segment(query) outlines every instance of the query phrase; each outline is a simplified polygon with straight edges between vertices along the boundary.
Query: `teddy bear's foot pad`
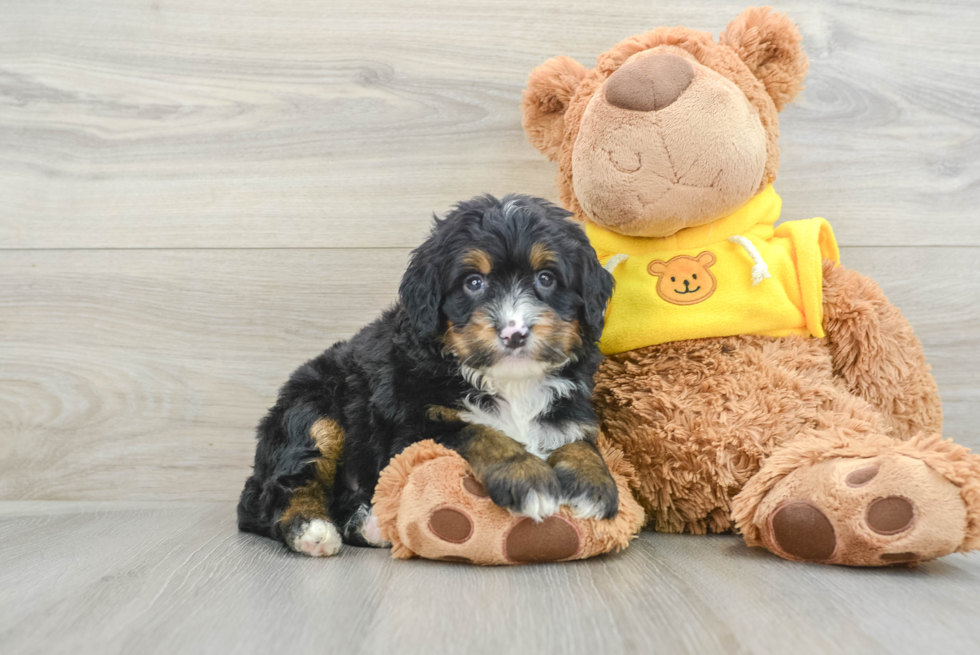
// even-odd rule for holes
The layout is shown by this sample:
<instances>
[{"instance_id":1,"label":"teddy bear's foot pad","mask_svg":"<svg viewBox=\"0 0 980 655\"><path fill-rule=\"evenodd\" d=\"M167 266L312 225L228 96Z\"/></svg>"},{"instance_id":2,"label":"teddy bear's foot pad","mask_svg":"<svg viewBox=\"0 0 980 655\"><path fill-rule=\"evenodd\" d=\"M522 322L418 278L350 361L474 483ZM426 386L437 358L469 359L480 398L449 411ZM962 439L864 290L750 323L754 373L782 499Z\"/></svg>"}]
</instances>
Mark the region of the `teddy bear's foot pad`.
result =
<instances>
[{"instance_id":1,"label":"teddy bear's foot pad","mask_svg":"<svg viewBox=\"0 0 980 655\"><path fill-rule=\"evenodd\" d=\"M538 523L528 518L521 519L512 526L504 541L504 554L507 559L513 562L525 563L557 561L572 558L579 552L581 545L581 537L578 531L567 519L561 516L552 516Z\"/></svg>"},{"instance_id":2,"label":"teddy bear's foot pad","mask_svg":"<svg viewBox=\"0 0 980 655\"><path fill-rule=\"evenodd\" d=\"M766 497L761 508L769 518L762 535L766 547L784 558L803 561L865 566L915 564L957 551L965 538L967 509L958 487L916 458L891 453L874 458L843 458L831 460L798 469L776 484Z\"/></svg>"},{"instance_id":3,"label":"teddy bear's foot pad","mask_svg":"<svg viewBox=\"0 0 980 655\"><path fill-rule=\"evenodd\" d=\"M402 558L418 556L437 560L491 565L554 562L578 559L624 548L643 523L643 511L629 492L627 475L631 473L618 451L604 454L619 488L619 511L613 520L577 519L569 506L562 506L556 514L538 521L526 516L517 516L494 504L482 483L476 478L466 461L455 452L426 440L409 447L386 468L376 489L375 502L382 534L393 542L392 556Z\"/></svg>"},{"instance_id":4,"label":"teddy bear's foot pad","mask_svg":"<svg viewBox=\"0 0 980 655\"><path fill-rule=\"evenodd\" d=\"M577 554L581 546L581 535L564 517L550 516L539 523L527 517L516 519L507 531L503 541L503 558L515 563L550 562L571 558ZM428 522L428 532L437 539L450 544L465 544L474 533L473 521L462 511L448 507L441 507L432 512ZM482 489L482 485L471 475L463 478L463 486L478 498L487 498L485 492L473 492ZM448 561L473 562L471 558L460 555L447 555L442 558Z\"/></svg>"},{"instance_id":5,"label":"teddy bear's foot pad","mask_svg":"<svg viewBox=\"0 0 980 655\"><path fill-rule=\"evenodd\" d=\"M511 563L552 562L572 558L580 551L582 540L579 531L563 516L551 516L539 522L527 517L516 517L494 506L482 484L472 475L466 475L460 481L461 490L465 490L465 496L457 496L458 505L436 507L431 513L423 528L417 525L410 529L414 543L425 551L446 553L439 558L446 561L470 562L483 561L488 543L501 543L502 549L496 555ZM502 533L503 538L491 539L489 534L481 535L480 543L468 544L477 531L477 522L483 533L488 528Z\"/></svg>"},{"instance_id":6,"label":"teddy bear's foot pad","mask_svg":"<svg viewBox=\"0 0 980 655\"><path fill-rule=\"evenodd\" d=\"M814 561L821 561L829 559L836 549L836 536L832 523L821 510L809 501L798 500L788 502L777 509L770 520L774 540L783 552L803 560Z\"/></svg>"}]
</instances>

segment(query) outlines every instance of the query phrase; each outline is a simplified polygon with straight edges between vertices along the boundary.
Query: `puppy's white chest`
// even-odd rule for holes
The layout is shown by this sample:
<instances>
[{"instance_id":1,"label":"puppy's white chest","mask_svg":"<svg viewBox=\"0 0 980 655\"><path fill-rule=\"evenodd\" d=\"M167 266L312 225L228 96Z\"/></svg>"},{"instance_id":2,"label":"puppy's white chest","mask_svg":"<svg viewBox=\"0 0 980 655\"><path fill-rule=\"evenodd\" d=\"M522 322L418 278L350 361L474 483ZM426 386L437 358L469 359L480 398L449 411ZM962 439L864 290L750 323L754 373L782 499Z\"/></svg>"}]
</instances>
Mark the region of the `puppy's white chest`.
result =
<instances>
[{"instance_id":1,"label":"puppy's white chest","mask_svg":"<svg viewBox=\"0 0 980 655\"><path fill-rule=\"evenodd\" d=\"M570 392L571 382L559 379L533 379L510 381L493 380L494 404L485 408L469 402L465 403L468 411L463 413L464 420L496 429L524 445L527 451L543 459L557 448L582 437L575 429L566 429L549 424L542 424L539 419L557 399Z\"/></svg>"}]
</instances>

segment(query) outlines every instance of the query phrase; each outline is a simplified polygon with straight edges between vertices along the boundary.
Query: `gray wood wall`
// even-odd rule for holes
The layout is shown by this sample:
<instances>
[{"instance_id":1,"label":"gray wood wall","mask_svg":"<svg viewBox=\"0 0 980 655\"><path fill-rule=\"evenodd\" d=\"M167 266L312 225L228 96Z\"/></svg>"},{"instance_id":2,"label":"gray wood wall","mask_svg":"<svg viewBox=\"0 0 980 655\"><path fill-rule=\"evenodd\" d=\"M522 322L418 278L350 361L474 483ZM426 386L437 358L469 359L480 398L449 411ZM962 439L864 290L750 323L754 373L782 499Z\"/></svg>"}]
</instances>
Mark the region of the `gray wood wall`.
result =
<instances>
[{"instance_id":1,"label":"gray wood wall","mask_svg":"<svg viewBox=\"0 0 980 655\"><path fill-rule=\"evenodd\" d=\"M477 193L519 191L554 198L553 169L524 139L519 118L519 96L530 68L552 55L567 53L586 64L623 37L655 26L680 23L718 33L744 6L741 2L593 0L506 0L501 2L262 0L35 0L4 3L0 23L0 499L229 500L236 496L251 464L253 428L291 369L335 340L349 336L392 300L410 248L424 237L431 213ZM805 93L782 114L782 169L777 183L788 219L825 215L835 225L845 264L874 276L917 327L943 393L948 435L978 448L980 341L980 52L975 1L792 1L778 4L803 30L812 68Z\"/></svg>"}]
</instances>

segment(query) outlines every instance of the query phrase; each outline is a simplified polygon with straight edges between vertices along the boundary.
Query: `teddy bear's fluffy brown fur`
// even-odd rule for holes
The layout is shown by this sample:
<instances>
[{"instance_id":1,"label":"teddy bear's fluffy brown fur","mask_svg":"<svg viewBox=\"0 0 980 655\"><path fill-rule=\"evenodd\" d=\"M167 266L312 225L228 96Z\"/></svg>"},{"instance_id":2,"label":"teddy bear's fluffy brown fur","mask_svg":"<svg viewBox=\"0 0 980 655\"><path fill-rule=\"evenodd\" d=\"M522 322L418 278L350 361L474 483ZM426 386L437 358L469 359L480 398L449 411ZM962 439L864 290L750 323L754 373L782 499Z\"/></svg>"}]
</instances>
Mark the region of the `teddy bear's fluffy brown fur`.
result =
<instances>
[{"instance_id":1,"label":"teddy bear's fluffy brown fur","mask_svg":"<svg viewBox=\"0 0 980 655\"><path fill-rule=\"evenodd\" d=\"M608 520L574 518L569 507L562 507L559 513L537 524L529 518L515 516L492 502L465 460L458 453L426 439L408 447L383 470L374 495L374 510L382 533L392 544L392 557L403 559L415 557L488 565L518 564L582 559L625 548L644 523L644 512L631 494L629 484L635 473L620 451L607 444L600 448L619 489L620 506L616 518Z\"/></svg>"},{"instance_id":2,"label":"teddy bear's fluffy brown fur","mask_svg":"<svg viewBox=\"0 0 980 655\"><path fill-rule=\"evenodd\" d=\"M578 558L624 547L642 522L658 531L700 533L739 529L749 545L765 547L785 559L852 565L914 564L954 552L980 548L980 457L941 437L942 412L936 386L913 329L872 280L827 260L822 270L822 337L737 335L657 343L610 354L597 375L594 401L601 421L600 447L620 485L620 517L615 521L579 521L565 511L537 531L473 492L465 461L421 443L386 469L374 499L380 522L399 557L462 558L484 564ZM808 66L796 26L768 8L749 8L729 24L717 42L709 34L682 27L660 28L626 39L601 55L591 71L568 57L555 57L532 71L523 100L523 125L532 144L558 165L557 184L562 203L584 224L631 238L671 239L686 229L711 229L765 191L779 172L778 114L800 91ZM476 518L463 545L432 531L438 512L460 507ZM664 282L671 262L650 263L648 285ZM711 291L670 303L693 306L712 295ZM618 307L615 294L606 323ZM681 257L695 261L699 248Z\"/></svg>"},{"instance_id":3,"label":"teddy bear's fluffy brown fur","mask_svg":"<svg viewBox=\"0 0 980 655\"><path fill-rule=\"evenodd\" d=\"M765 547L788 559L857 565L913 563L980 547L980 458L938 436L943 418L937 389L913 329L872 280L828 261L824 269L824 338L737 336L669 342L610 355L598 373L595 400L606 442L621 449L636 471L634 490L653 528L660 531L700 533L740 529L749 545ZM705 224L739 206L774 181L778 168L778 113L800 91L807 67L799 33L785 16L754 7L733 20L717 42L709 34L681 27L658 29L627 39L598 57L594 70L560 56L533 70L524 96L523 123L532 144L558 164L557 183L563 204L581 220L624 235L665 237L682 227ZM661 54L691 61L679 99L645 99L632 87L610 100L614 73L626 64ZM717 115L721 105L754 111L765 137L733 153L705 146L699 112L704 112L710 130L726 129L726 117ZM716 165L740 170L728 188L682 177L701 167L711 173ZM755 122L732 118L729 129L752 132ZM642 65L663 77L673 73L671 67ZM744 106L730 100L733 86L744 96ZM751 156L754 146L765 158Z\"/></svg>"},{"instance_id":4,"label":"teddy bear's fluffy brown fur","mask_svg":"<svg viewBox=\"0 0 980 655\"><path fill-rule=\"evenodd\" d=\"M631 58L659 50L690 55L707 68L734 84L758 117L764 131L765 147L765 169L755 191L760 191L775 179L779 164L779 136L778 113L801 89L809 65L799 46L800 36L794 25L762 8L748 10L732 23L717 43L710 34L682 27L663 27L628 38L597 58L596 68L589 70L569 57L555 57L532 71L523 100L523 124L530 142L559 166L556 181L562 204L584 221L589 219L574 190L572 160L584 115L589 102L609 77ZM690 143L702 128L696 120L680 120L673 125L678 144L691 151L695 150Z\"/></svg>"}]
</instances>

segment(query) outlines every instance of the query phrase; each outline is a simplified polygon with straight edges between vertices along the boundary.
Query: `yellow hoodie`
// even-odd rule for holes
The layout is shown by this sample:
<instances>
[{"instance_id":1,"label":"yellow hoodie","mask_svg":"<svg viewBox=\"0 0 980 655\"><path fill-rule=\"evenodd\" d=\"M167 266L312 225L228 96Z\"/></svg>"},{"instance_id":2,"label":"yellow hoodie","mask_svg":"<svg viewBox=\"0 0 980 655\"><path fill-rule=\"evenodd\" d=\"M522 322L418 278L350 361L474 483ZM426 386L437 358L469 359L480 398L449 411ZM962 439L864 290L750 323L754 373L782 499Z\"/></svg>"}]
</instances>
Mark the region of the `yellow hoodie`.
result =
<instances>
[{"instance_id":1,"label":"yellow hoodie","mask_svg":"<svg viewBox=\"0 0 980 655\"><path fill-rule=\"evenodd\" d=\"M822 266L824 258L839 263L839 250L830 225L822 218L786 222L773 228L780 215L781 199L769 185L739 210L709 224L684 229L667 238L626 237L589 223L585 230L601 262L612 271L617 285L607 310L606 322L600 346L604 353L610 354L678 340L747 334L773 336L797 335L823 337Z\"/></svg>"}]
</instances>

